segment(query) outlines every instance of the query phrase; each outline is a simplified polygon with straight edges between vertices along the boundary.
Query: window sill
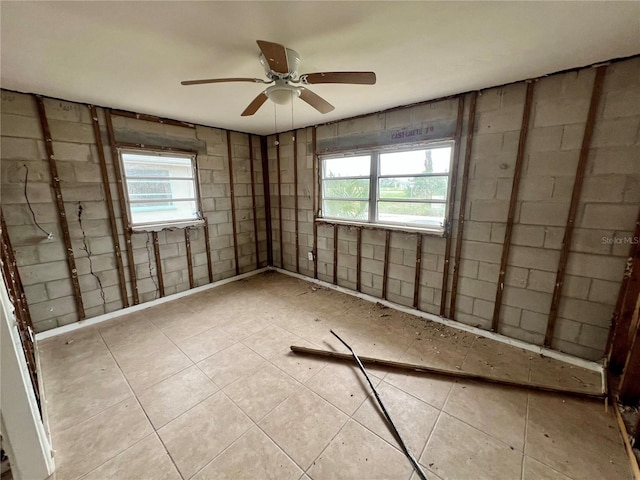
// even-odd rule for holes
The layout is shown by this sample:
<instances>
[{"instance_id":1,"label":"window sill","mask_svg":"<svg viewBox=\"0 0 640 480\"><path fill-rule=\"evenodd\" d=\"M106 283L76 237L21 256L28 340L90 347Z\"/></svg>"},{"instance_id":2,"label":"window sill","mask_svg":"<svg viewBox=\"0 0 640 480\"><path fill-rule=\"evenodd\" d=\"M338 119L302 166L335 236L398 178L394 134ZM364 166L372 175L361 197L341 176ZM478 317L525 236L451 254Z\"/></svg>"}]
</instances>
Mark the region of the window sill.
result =
<instances>
[{"instance_id":1,"label":"window sill","mask_svg":"<svg viewBox=\"0 0 640 480\"><path fill-rule=\"evenodd\" d=\"M142 232L146 232L161 231L167 229L177 229L202 226L205 223L203 219L197 219L199 220L178 221L146 224L134 225L130 227L132 232L137 233Z\"/></svg>"},{"instance_id":2,"label":"window sill","mask_svg":"<svg viewBox=\"0 0 640 480\"><path fill-rule=\"evenodd\" d=\"M315 218L315 222L320 224L341 225L375 230L390 231L396 231L414 234L421 234L436 237L445 237L445 231L438 229L433 229L399 225L389 224L349 221L327 218L321 218Z\"/></svg>"}]
</instances>

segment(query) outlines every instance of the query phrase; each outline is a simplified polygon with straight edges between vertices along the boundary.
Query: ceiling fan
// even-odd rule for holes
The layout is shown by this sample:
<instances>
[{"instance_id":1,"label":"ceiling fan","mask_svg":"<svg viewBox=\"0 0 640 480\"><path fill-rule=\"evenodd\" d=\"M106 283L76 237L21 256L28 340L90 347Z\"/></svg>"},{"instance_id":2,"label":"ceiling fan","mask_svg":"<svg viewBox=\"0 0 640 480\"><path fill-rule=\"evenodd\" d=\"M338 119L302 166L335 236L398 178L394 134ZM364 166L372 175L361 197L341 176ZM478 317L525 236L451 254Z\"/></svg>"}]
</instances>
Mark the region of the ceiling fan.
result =
<instances>
[{"instance_id":1,"label":"ceiling fan","mask_svg":"<svg viewBox=\"0 0 640 480\"><path fill-rule=\"evenodd\" d=\"M224 78L182 81L181 85L190 85L231 82L248 82L264 84L272 84L256 97L240 115L247 116L252 115L269 99L278 104L285 104L297 96L323 114L333 111L335 107L322 98L305 87L296 85L325 84L355 84L372 85L376 83L376 76L374 72L329 72L311 73L299 75L297 71L300 61L300 56L297 52L282 45L266 41L258 40L257 43L261 51L260 61L264 68L268 81L257 78Z\"/></svg>"}]
</instances>

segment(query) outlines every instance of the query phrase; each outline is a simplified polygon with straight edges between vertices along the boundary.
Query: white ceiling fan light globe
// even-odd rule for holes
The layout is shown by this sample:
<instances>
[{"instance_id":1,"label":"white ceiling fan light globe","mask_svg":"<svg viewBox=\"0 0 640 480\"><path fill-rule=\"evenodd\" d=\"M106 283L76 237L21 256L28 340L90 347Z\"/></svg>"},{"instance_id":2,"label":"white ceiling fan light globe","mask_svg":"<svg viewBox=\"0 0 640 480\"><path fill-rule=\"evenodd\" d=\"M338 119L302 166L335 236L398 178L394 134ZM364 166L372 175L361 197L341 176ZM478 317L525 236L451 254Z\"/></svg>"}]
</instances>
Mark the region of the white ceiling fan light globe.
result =
<instances>
[{"instance_id":1,"label":"white ceiling fan light globe","mask_svg":"<svg viewBox=\"0 0 640 480\"><path fill-rule=\"evenodd\" d=\"M270 100L277 104L281 105L285 105L292 102L294 97L300 96L300 90L297 88L288 84L277 84L273 86L268 88L265 93Z\"/></svg>"}]
</instances>

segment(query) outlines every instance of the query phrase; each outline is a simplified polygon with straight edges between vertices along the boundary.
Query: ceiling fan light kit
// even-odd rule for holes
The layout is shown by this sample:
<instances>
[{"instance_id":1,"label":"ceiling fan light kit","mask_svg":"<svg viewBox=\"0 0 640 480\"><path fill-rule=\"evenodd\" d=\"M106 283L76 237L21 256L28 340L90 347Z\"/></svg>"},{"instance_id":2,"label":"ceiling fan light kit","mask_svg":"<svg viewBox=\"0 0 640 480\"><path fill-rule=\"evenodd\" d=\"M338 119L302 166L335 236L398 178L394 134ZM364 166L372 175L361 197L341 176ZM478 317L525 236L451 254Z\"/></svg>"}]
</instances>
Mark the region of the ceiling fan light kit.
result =
<instances>
[{"instance_id":1,"label":"ceiling fan light kit","mask_svg":"<svg viewBox=\"0 0 640 480\"><path fill-rule=\"evenodd\" d=\"M309 85L314 84L341 84L372 85L376 83L376 76L374 72L323 72L298 75L298 68L300 64L300 55L295 51L273 42L258 40L257 43L261 51L259 58L269 81L256 78L226 78L182 81L181 85L195 85L213 83L240 82L247 82L265 84L272 84L257 96L240 115L247 116L253 115L268 100L281 105L287 104L298 97L323 114L333 111L335 107L321 97L304 87L291 84Z\"/></svg>"}]
</instances>

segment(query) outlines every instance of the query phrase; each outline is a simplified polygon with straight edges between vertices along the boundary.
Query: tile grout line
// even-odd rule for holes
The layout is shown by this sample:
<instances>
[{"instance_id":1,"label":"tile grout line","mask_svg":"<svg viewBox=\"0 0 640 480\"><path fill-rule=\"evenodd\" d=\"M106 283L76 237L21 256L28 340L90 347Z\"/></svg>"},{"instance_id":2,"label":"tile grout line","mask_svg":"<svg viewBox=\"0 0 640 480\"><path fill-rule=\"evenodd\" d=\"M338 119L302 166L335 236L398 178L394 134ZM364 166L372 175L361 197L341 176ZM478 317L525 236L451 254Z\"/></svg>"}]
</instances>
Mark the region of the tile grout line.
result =
<instances>
[{"instance_id":1,"label":"tile grout line","mask_svg":"<svg viewBox=\"0 0 640 480\"><path fill-rule=\"evenodd\" d=\"M133 397L141 410L145 416L154 433L158 438L164 449L168 457L171 461L179 476L184 480L183 476L161 437L153 424L150 419L145 409L143 408L135 391L131 386L131 385L120 365L108 345L103 336L101 331L96 327L96 330L102 341L112 357L121 373L124 379L131 390L133 394ZM129 446L125 451L128 450Z\"/></svg>"},{"instance_id":2,"label":"tile grout line","mask_svg":"<svg viewBox=\"0 0 640 480\"><path fill-rule=\"evenodd\" d=\"M521 479L524 480L525 470L525 463L526 451L527 437L529 418L529 409L531 393L528 392L527 395L526 409L525 420L524 439L523 448L523 454L521 462Z\"/></svg>"}]
</instances>

